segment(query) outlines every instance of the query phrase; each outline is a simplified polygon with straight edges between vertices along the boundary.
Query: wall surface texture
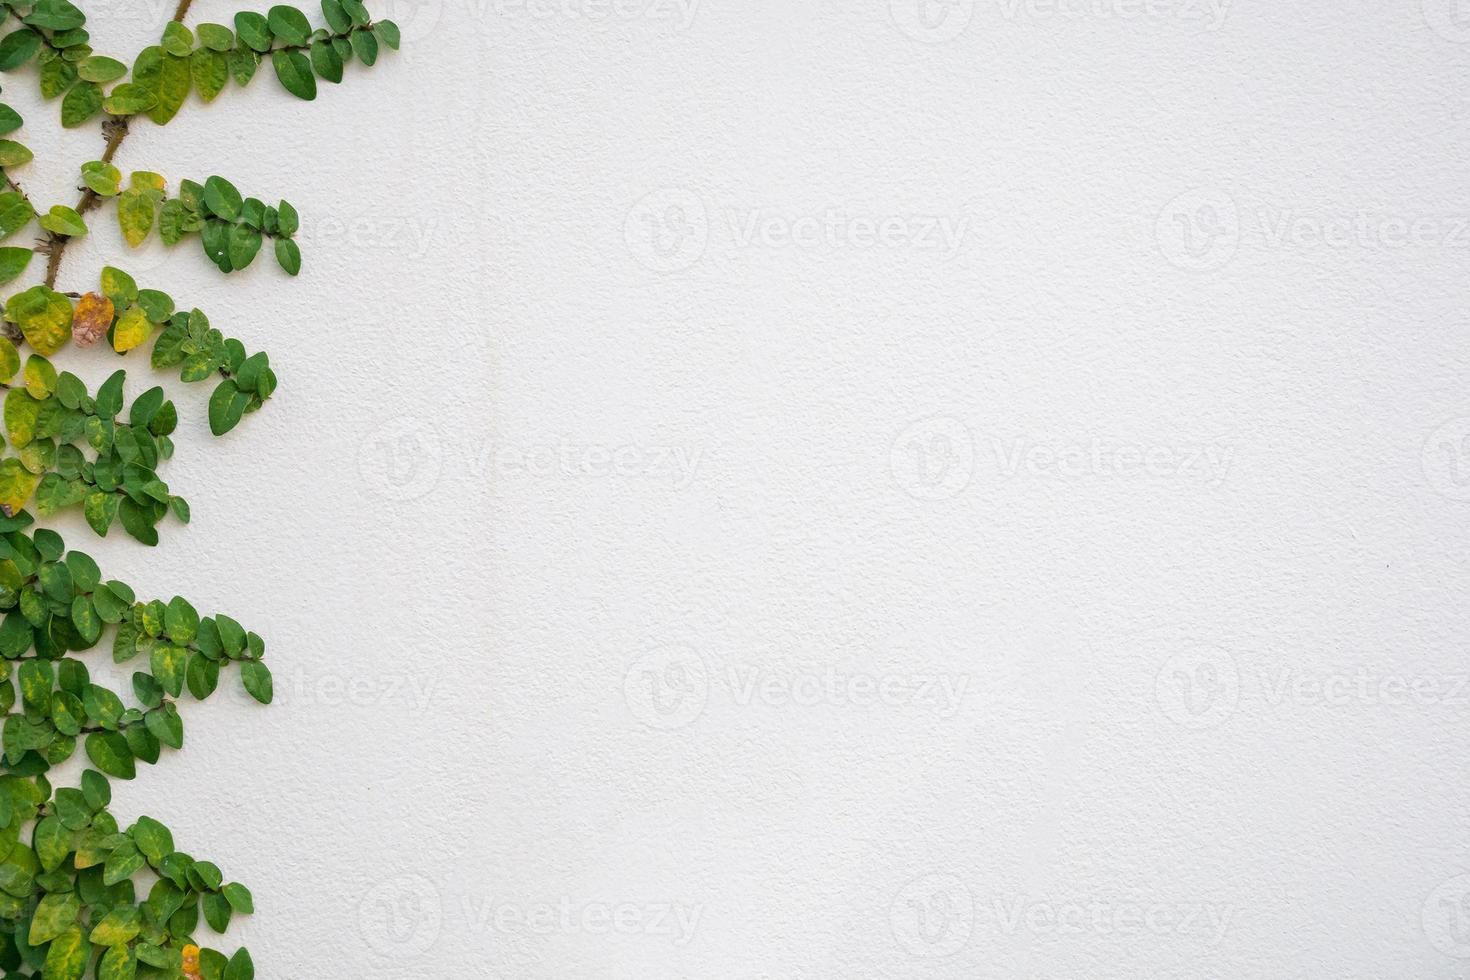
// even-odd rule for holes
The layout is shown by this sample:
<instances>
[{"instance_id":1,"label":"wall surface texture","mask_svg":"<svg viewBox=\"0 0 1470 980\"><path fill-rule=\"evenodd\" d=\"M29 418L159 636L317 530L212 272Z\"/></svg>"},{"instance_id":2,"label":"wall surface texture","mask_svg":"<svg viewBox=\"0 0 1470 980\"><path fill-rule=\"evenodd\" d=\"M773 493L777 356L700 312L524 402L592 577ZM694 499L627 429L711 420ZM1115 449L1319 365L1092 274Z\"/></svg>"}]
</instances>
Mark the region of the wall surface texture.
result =
<instances>
[{"instance_id":1,"label":"wall surface texture","mask_svg":"<svg viewBox=\"0 0 1470 980\"><path fill-rule=\"evenodd\" d=\"M270 406L218 441L203 426L205 392L180 388L179 450L165 476L194 506L156 551L67 524L68 539L140 589L228 612L266 637L279 700L263 709L238 696L187 708L188 745L115 793L120 817L148 810L254 890L257 909L222 944L250 943L262 976L527 980L1456 977L1470 969L1470 557L1470 87L1470 11L1454 0L868 0L392 0L405 48L300 104L266 78L130 137L117 162L179 178L223 174L248 193L291 199L303 215L304 273L292 282L265 263L225 280L194 250L149 246L124 265L271 357L282 383ZM5 79L37 154L31 196L68 202L77 164L99 153L96 132L55 134L28 78ZM154 38L174 0L90 3L99 48L125 55ZM108 220L69 259L60 288L86 288L118 235ZM65 365L97 381L116 365L102 354L72 354ZM198 0L190 20L228 20L236 5Z\"/></svg>"}]
</instances>

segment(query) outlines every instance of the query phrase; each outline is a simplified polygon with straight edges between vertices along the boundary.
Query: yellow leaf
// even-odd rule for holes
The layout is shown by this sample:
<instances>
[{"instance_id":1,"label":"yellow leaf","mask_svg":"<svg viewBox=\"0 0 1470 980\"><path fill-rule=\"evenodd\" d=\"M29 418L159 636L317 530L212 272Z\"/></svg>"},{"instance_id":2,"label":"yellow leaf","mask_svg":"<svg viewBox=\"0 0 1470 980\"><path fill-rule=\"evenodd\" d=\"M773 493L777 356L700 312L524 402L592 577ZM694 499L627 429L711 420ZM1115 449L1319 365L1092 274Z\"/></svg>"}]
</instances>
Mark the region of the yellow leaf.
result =
<instances>
[{"instance_id":1,"label":"yellow leaf","mask_svg":"<svg viewBox=\"0 0 1470 980\"><path fill-rule=\"evenodd\" d=\"M19 325L28 343L40 354L50 356L65 345L70 338L73 310L71 302L66 296L43 285L39 285L11 297L6 306L6 317Z\"/></svg>"},{"instance_id":2,"label":"yellow leaf","mask_svg":"<svg viewBox=\"0 0 1470 980\"><path fill-rule=\"evenodd\" d=\"M117 215L120 228L126 240L131 247L137 247L146 239L153 225L156 205L154 198L146 191L135 188L124 192L118 198Z\"/></svg>"},{"instance_id":3,"label":"yellow leaf","mask_svg":"<svg viewBox=\"0 0 1470 980\"><path fill-rule=\"evenodd\" d=\"M114 302L106 296L89 292L82 296L76 305L73 317L73 332L74 342L80 347L88 347L104 336L111 325L114 313Z\"/></svg>"},{"instance_id":4,"label":"yellow leaf","mask_svg":"<svg viewBox=\"0 0 1470 980\"><path fill-rule=\"evenodd\" d=\"M149 336L152 326L142 308L135 306L126 311L117 321L113 336L113 348L120 353L128 351L142 344Z\"/></svg>"},{"instance_id":5,"label":"yellow leaf","mask_svg":"<svg viewBox=\"0 0 1470 980\"><path fill-rule=\"evenodd\" d=\"M11 457L0 461L0 512L8 517L13 516L22 509L39 482L40 477L27 471L18 459Z\"/></svg>"},{"instance_id":6,"label":"yellow leaf","mask_svg":"<svg viewBox=\"0 0 1470 980\"><path fill-rule=\"evenodd\" d=\"M14 377L20 367L19 354L14 345L8 338L0 337L0 382L7 382Z\"/></svg>"}]
</instances>

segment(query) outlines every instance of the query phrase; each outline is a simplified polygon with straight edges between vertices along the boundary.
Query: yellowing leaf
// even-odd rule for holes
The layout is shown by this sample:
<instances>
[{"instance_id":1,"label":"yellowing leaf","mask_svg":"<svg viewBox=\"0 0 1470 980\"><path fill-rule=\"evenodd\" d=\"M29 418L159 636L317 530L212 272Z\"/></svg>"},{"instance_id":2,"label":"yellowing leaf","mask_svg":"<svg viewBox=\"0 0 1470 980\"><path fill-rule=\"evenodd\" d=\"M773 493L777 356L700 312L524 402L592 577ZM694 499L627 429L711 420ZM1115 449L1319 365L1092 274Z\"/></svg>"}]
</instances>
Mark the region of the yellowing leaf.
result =
<instances>
[{"instance_id":1,"label":"yellowing leaf","mask_svg":"<svg viewBox=\"0 0 1470 980\"><path fill-rule=\"evenodd\" d=\"M6 317L19 325L27 341L38 353L49 356L64 346L70 338L73 309L70 301L66 296L43 285L39 285L11 297L6 306Z\"/></svg>"},{"instance_id":2,"label":"yellowing leaf","mask_svg":"<svg viewBox=\"0 0 1470 980\"><path fill-rule=\"evenodd\" d=\"M7 382L14 377L20 367L20 361L19 354L14 345L8 338L0 337L0 382Z\"/></svg>"},{"instance_id":3,"label":"yellowing leaf","mask_svg":"<svg viewBox=\"0 0 1470 980\"><path fill-rule=\"evenodd\" d=\"M80 347L88 347L104 336L111 325L115 309L113 301L106 296L90 292L83 295L78 301L74 311L72 326L74 342ZM106 275L104 271L104 286L106 281Z\"/></svg>"},{"instance_id":4,"label":"yellowing leaf","mask_svg":"<svg viewBox=\"0 0 1470 980\"><path fill-rule=\"evenodd\" d=\"M155 198L147 191L134 188L122 193L118 198L117 215L120 228L128 244L132 247L137 247L146 239L153 225L155 210Z\"/></svg>"},{"instance_id":5,"label":"yellowing leaf","mask_svg":"<svg viewBox=\"0 0 1470 980\"><path fill-rule=\"evenodd\" d=\"M152 325L141 307L136 306L127 310L117 321L113 336L113 346L116 351L123 353L140 345L148 338Z\"/></svg>"},{"instance_id":6,"label":"yellowing leaf","mask_svg":"<svg viewBox=\"0 0 1470 980\"><path fill-rule=\"evenodd\" d=\"M13 516L23 508L39 482L40 478L26 470L19 459L11 457L0 461L0 513L7 517Z\"/></svg>"}]
</instances>

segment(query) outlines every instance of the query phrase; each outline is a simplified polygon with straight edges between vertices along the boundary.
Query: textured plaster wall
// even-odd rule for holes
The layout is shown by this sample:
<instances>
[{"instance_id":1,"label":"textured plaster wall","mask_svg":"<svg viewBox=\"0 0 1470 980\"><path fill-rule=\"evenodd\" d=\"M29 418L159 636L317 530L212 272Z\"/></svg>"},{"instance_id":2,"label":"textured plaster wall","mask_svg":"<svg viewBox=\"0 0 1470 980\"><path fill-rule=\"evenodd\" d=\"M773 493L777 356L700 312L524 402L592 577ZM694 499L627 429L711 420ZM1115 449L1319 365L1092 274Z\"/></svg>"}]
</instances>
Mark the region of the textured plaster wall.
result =
<instances>
[{"instance_id":1,"label":"textured plaster wall","mask_svg":"<svg viewBox=\"0 0 1470 980\"><path fill-rule=\"evenodd\" d=\"M268 409L216 444L203 431L203 392L190 392L170 480L193 500L195 521L150 554L121 539L94 549L143 588L228 611L266 635L280 702L267 710L228 700L189 708L187 749L116 793L119 813L146 807L255 891L259 913L235 929L268 977L485 977L499 980L1458 977L1470 966L1470 616L1470 399L1467 310L1470 14L1451 0L1284 3L1255 0L447 0L392 3L407 49L304 106L266 80L128 140L119 162L184 177L224 173L249 192L288 196L304 214L305 273L292 283L264 266L224 281L196 253L149 250L129 266L273 357L283 385ZM170 2L100 6L120 53L144 44ZM90 133L49 145L69 167L97 152ZM69 258L65 286L96 269L98 249ZM224 19L235 5L199 0L194 19Z\"/></svg>"}]
</instances>

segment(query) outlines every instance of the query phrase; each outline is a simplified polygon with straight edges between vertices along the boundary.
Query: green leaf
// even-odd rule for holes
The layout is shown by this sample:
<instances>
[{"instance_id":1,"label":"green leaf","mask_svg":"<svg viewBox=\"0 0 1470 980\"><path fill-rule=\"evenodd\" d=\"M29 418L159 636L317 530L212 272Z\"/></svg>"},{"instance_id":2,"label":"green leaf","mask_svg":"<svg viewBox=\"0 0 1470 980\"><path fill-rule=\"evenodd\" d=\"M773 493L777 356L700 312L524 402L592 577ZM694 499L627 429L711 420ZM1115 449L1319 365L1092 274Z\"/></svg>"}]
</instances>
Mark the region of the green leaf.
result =
<instances>
[{"instance_id":1,"label":"green leaf","mask_svg":"<svg viewBox=\"0 0 1470 980\"><path fill-rule=\"evenodd\" d=\"M241 663L241 675L244 686L248 693L257 701L262 704L270 704L273 696L273 687L271 675L269 669L263 662L254 660Z\"/></svg>"},{"instance_id":2,"label":"green leaf","mask_svg":"<svg viewBox=\"0 0 1470 980\"><path fill-rule=\"evenodd\" d=\"M36 53L41 45L41 36L35 31L23 28L6 35L0 42L0 72L11 71L28 62Z\"/></svg>"},{"instance_id":3,"label":"green leaf","mask_svg":"<svg viewBox=\"0 0 1470 980\"><path fill-rule=\"evenodd\" d=\"M238 190L227 180L218 176L211 176L206 181L203 192L203 203L210 213L231 222L236 221L240 214L242 199Z\"/></svg>"},{"instance_id":4,"label":"green leaf","mask_svg":"<svg viewBox=\"0 0 1470 980\"><path fill-rule=\"evenodd\" d=\"M32 151L20 143L10 140L0 139L0 167L15 167L23 165L33 158Z\"/></svg>"},{"instance_id":5,"label":"green leaf","mask_svg":"<svg viewBox=\"0 0 1470 980\"><path fill-rule=\"evenodd\" d=\"M131 877L131 875L143 867L145 863L145 856L131 839L120 844L114 849L105 862L103 877L104 884L111 885Z\"/></svg>"},{"instance_id":6,"label":"green leaf","mask_svg":"<svg viewBox=\"0 0 1470 980\"><path fill-rule=\"evenodd\" d=\"M230 264L234 270L244 269L250 265L262 244L262 236L260 232L242 223L233 226L230 231L228 245Z\"/></svg>"},{"instance_id":7,"label":"green leaf","mask_svg":"<svg viewBox=\"0 0 1470 980\"><path fill-rule=\"evenodd\" d=\"M311 33L310 24L304 13L297 9L286 5L277 5L270 8L267 17L269 27L273 35L289 45L305 45Z\"/></svg>"},{"instance_id":8,"label":"green leaf","mask_svg":"<svg viewBox=\"0 0 1470 980\"><path fill-rule=\"evenodd\" d=\"M218 52L227 52L233 48L235 43L234 33L227 27L212 23L201 23L196 27L195 31L200 42L205 48Z\"/></svg>"},{"instance_id":9,"label":"green leaf","mask_svg":"<svg viewBox=\"0 0 1470 980\"><path fill-rule=\"evenodd\" d=\"M139 292L133 277L122 270L106 265L101 272L101 287L104 294L120 309L130 305L138 300Z\"/></svg>"},{"instance_id":10,"label":"green leaf","mask_svg":"<svg viewBox=\"0 0 1470 980\"><path fill-rule=\"evenodd\" d=\"M113 494L100 491L95 491L88 494L83 505L84 517L91 528L99 536L105 536L118 513L119 498Z\"/></svg>"},{"instance_id":11,"label":"green leaf","mask_svg":"<svg viewBox=\"0 0 1470 980\"><path fill-rule=\"evenodd\" d=\"M231 958L223 974L223 980L254 980L254 967L249 952L242 946Z\"/></svg>"},{"instance_id":12,"label":"green leaf","mask_svg":"<svg viewBox=\"0 0 1470 980\"><path fill-rule=\"evenodd\" d=\"M99 810L105 807L110 803L111 797L110 785L104 776L94 770L85 770L82 775L81 783L84 795L89 805L95 810Z\"/></svg>"},{"instance_id":13,"label":"green leaf","mask_svg":"<svg viewBox=\"0 0 1470 980\"><path fill-rule=\"evenodd\" d=\"M223 894L235 912L242 914L253 914L253 898L248 888L241 883L231 883L223 886Z\"/></svg>"},{"instance_id":14,"label":"green leaf","mask_svg":"<svg viewBox=\"0 0 1470 980\"><path fill-rule=\"evenodd\" d=\"M103 91L98 84L88 81L83 81L71 87L63 99L61 110L61 122L65 128L75 128L84 124L103 109L104 101Z\"/></svg>"},{"instance_id":15,"label":"green leaf","mask_svg":"<svg viewBox=\"0 0 1470 980\"><path fill-rule=\"evenodd\" d=\"M40 72L40 85L43 98L52 99L66 92L78 79L77 65L63 58L53 58L42 65Z\"/></svg>"},{"instance_id":16,"label":"green leaf","mask_svg":"<svg viewBox=\"0 0 1470 980\"><path fill-rule=\"evenodd\" d=\"M124 737L120 733L108 731L91 733L86 737L85 748L87 756L98 769L107 774L121 779L133 779L136 774L133 756Z\"/></svg>"},{"instance_id":17,"label":"green leaf","mask_svg":"<svg viewBox=\"0 0 1470 980\"><path fill-rule=\"evenodd\" d=\"M103 197L116 196L120 191L121 173L113 164L102 161L90 161L81 165L81 173L84 184L95 193Z\"/></svg>"},{"instance_id":18,"label":"green leaf","mask_svg":"<svg viewBox=\"0 0 1470 980\"><path fill-rule=\"evenodd\" d=\"M67 0L38 0L24 19L27 24L53 31L65 31L81 27L85 22L85 17L81 10Z\"/></svg>"},{"instance_id":19,"label":"green leaf","mask_svg":"<svg viewBox=\"0 0 1470 980\"><path fill-rule=\"evenodd\" d=\"M234 20L236 33L247 46L257 52L263 53L270 50L273 40L267 18L256 12L245 11L236 14ZM5 70L1 63L0 70Z\"/></svg>"},{"instance_id":20,"label":"green leaf","mask_svg":"<svg viewBox=\"0 0 1470 980\"><path fill-rule=\"evenodd\" d=\"M187 57L193 49L193 33L188 27L177 21L170 21L165 26L162 36L161 45L167 53L182 57Z\"/></svg>"},{"instance_id":21,"label":"green leaf","mask_svg":"<svg viewBox=\"0 0 1470 980\"><path fill-rule=\"evenodd\" d=\"M400 34L398 26L393 20L383 19L374 23L373 30L382 43L392 50L398 50L400 46Z\"/></svg>"},{"instance_id":22,"label":"green leaf","mask_svg":"<svg viewBox=\"0 0 1470 980\"><path fill-rule=\"evenodd\" d=\"M157 102L148 111L149 118L156 124L163 125L170 121L182 106L187 98L192 82L189 58L166 52L162 57L156 90Z\"/></svg>"},{"instance_id":23,"label":"green leaf","mask_svg":"<svg viewBox=\"0 0 1470 980\"><path fill-rule=\"evenodd\" d=\"M311 63L318 76L331 83L340 83L343 77L343 62L329 42L325 40L320 40L313 43L310 50Z\"/></svg>"},{"instance_id":24,"label":"green leaf","mask_svg":"<svg viewBox=\"0 0 1470 980\"><path fill-rule=\"evenodd\" d=\"M253 77L260 63L260 54L243 45L232 48L227 57L230 73L236 84L242 87L246 86Z\"/></svg>"},{"instance_id":25,"label":"green leaf","mask_svg":"<svg viewBox=\"0 0 1470 980\"><path fill-rule=\"evenodd\" d=\"M81 904L76 895L70 893L46 895L41 899L31 922L28 937L29 944L33 946L48 942L60 936L73 926L80 912Z\"/></svg>"},{"instance_id":26,"label":"green leaf","mask_svg":"<svg viewBox=\"0 0 1470 980\"><path fill-rule=\"evenodd\" d=\"M59 868L71 851L71 833L56 816L48 816L38 822L34 831L33 845L42 867L48 871Z\"/></svg>"},{"instance_id":27,"label":"green leaf","mask_svg":"<svg viewBox=\"0 0 1470 980\"><path fill-rule=\"evenodd\" d=\"M8 237L27 225L34 216L34 211L28 200L19 193L12 191L0 192L0 238Z\"/></svg>"},{"instance_id":28,"label":"green leaf","mask_svg":"<svg viewBox=\"0 0 1470 980\"><path fill-rule=\"evenodd\" d=\"M346 34L352 28L352 21L337 0L320 0L324 16L332 32L338 34Z\"/></svg>"},{"instance_id":29,"label":"green leaf","mask_svg":"<svg viewBox=\"0 0 1470 980\"><path fill-rule=\"evenodd\" d=\"M157 866L165 856L174 851L174 843L171 833L163 824L148 816L141 816L135 824L130 834L139 849L152 865Z\"/></svg>"},{"instance_id":30,"label":"green leaf","mask_svg":"<svg viewBox=\"0 0 1470 980\"><path fill-rule=\"evenodd\" d=\"M35 253L32 249L19 247L0 247L0 285L11 282L22 274L26 269Z\"/></svg>"},{"instance_id":31,"label":"green leaf","mask_svg":"<svg viewBox=\"0 0 1470 980\"><path fill-rule=\"evenodd\" d=\"M299 273L301 266L301 256L299 248L294 240L282 238L277 238L275 242L274 249L276 258L280 267L290 275L295 276Z\"/></svg>"},{"instance_id":32,"label":"green leaf","mask_svg":"<svg viewBox=\"0 0 1470 980\"><path fill-rule=\"evenodd\" d=\"M198 700L205 700L217 687L220 667L218 663L198 653L190 654L186 670L186 684L191 695ZM22 625L29 629L22 619Z\"/></svg>"},{"instance_id":33,"label":"green leaf","mask_svg":"<svg viewBox=\"0 0 1470 980\"><path fill-rule=\"evenodd\" d=\"M23 126L23 119L13 108L0 102L0 134L9 133Z\"/></svg>"},{"instance_id":34,"label":"green leaf","mask_svg":"<svg viewBox=\"0 0 1470 980\"><path fill-rule=\"evenodd\" d=\"M39 220L40 225L46 230L58 235L69 237L81 237L87 233L87 227L82 218L73 208L61 205L53 205L47 215L42 216ZM6 141L0 140L0 146Z\"/></svg>"},{"instance_id":35,"label":"green leaf","mask_svg":"<svg viewBox=\"0 0 1470 980\"><path fill-rule=\"evenodd\" d=\"M102 83L113 82L127 73L127 67L121 62L113 58L97 55L92 55L80 62L77 66L77 72L80 78L89 82Z\"/></svg>"},{"instance_id":36,"label":"green leaf","mask_svg":"<svg viewBox=\"0 0 1470 980\"><path fill-rule=\"evenodd\" d=\"M209 893L204 895L202 904L204 917L206 921L215 932L222 933L228 928L233 909L227 899L221 893Z\"/></svg>"},{"instance_id":37,"label":"green leaf","mask_svg":"<svg viewBox=\"0 0 1470 980\"><path fill-rule=\"evenodd\" d=\"M279 81L287 91L303 100L313 100L316 96L316 83L311 64L306 56L298 50L290 50L278 49L272 53L272 63Z\"/></svg>"},{"instance_id":38,"label":"green leaf","mask_svg":"<svg viewBox=\"0 0 1470 980\"><path fill-rule=\"evenodd\" d=\"M372 66L377 59L379 50L377 38L371 31L357 30L350 35L350 39L354 53L365 66Z\"/></svg>"},{"instance_id":39,"label":"green leaf","mask_svg":"<svg viewBox=\"0 0 1470 980\"><path fill-rule=\"evenodd\" d=\"M136 82L125 82L117 86L103 99L102 108L108 113L114 115L132 115L150 110L159 103L159 96L156 91Z\"/></svg>"},{"instance_id":40,"label":"green leaf","mask_svg":"<svg viewBox=\"0 0 1470 980\"><path fill-rule=\"evenodd\" d=\"M183 647L162 643L154 645L150 657L150 668L152 673L167 692L172 696L177 697L183 689L187 652Z\"/></svg>"},{"instance_id":41,"label":"green leaf","mask_svg":"<svg viewBox=\"0 0 1470 980\"><path fill-rule=\"evenodd\" d=\"M216 436L224 435L237 425L249 400L249 396L240 391L232 379L225 379L213 392L209 402L208 415L211 432Z\"/></svg>"},{"instance_id":42,"label":"green leaf","mask_svg":"<svg viewBox=\"0 0 1470 980\"><path fill-rule=\"evenodd\" d=\"M226 56L208 47L202 47L194 51L190 61L190 69L194 87L206 103L213 101L222 90L230 76Z\"/></svg>"}]
</instances>

